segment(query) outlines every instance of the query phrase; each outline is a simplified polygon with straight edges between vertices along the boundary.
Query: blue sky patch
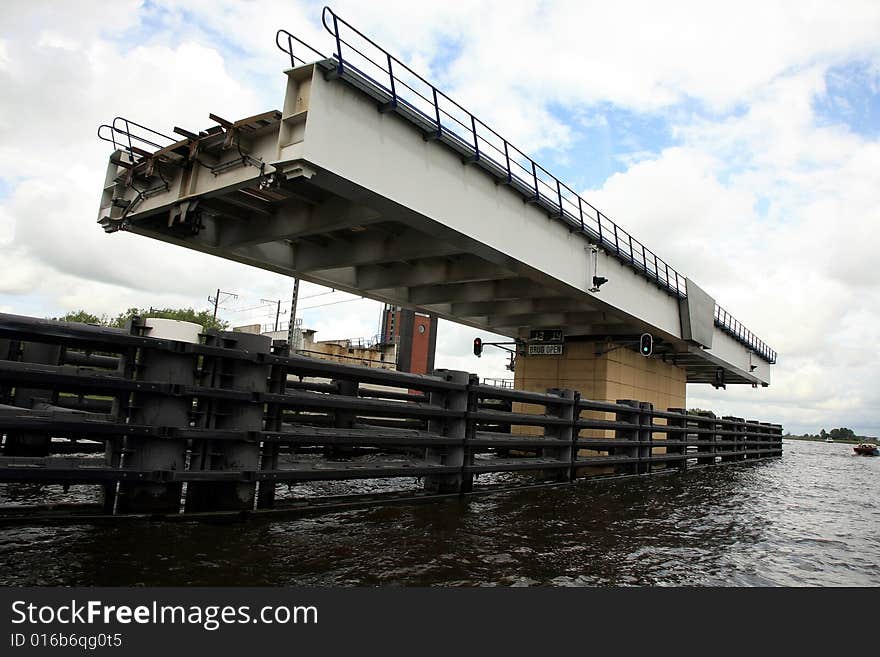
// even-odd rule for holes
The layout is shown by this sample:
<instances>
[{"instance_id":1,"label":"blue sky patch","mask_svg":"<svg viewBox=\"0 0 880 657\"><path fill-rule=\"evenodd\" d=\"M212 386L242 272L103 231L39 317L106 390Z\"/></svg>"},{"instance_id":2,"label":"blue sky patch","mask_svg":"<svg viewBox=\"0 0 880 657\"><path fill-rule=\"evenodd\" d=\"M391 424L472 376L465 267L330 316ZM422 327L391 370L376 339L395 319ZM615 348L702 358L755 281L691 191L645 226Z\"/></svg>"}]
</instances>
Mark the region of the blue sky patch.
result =
<instances>
[{"instance_id":1,"label":"blue sky patch","mask_svg":"<svg viewBox=\"0 0 880 657\"><path fill-rule=\"evenodd\" d=\"M820 125L844 125L854 133L872 139L880 137L880 71L868 62L859 61L849 63L829 69L825 76L826 92L814 99L813 107Z\"/></svg>"},{"instance_id":2,"label":"blue sky patch","mask_svg":"<svg viewBox=\"0 0 880 657\"><path fill-rule=\"evenodd\" d=\"M551 113L561 122L570 127L573 140L560 150L546 150L535 154L536 158L547 166L557 176L576 189L597 189L613 174L626 171L634 162L655 157L666 148L679 142L672 134L669 121L664 115L638 113L617 107L608 103L600 103L573 109L558 106L550 107Z\"/></svg>"}]
</instances>

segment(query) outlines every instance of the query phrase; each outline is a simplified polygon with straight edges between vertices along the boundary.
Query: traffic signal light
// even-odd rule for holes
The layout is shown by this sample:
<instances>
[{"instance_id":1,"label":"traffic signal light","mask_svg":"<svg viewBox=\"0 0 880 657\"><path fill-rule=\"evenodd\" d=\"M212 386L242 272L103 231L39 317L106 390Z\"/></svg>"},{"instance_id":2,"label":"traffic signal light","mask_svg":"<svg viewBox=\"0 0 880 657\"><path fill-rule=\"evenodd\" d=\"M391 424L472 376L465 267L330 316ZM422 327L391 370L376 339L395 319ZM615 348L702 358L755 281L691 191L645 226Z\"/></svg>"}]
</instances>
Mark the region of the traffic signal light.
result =
<instances>
[{"instance_id":1,"label":"traffic signal light","mask_svg":"<svg viewBox=\"0 0 880 657\"><path fill-rule=\"evenodd\" d=\"M641 335L640 342L640 351L641 355L647 357L651 355L653 351L653 338L651 334L645 333Z\"/></svg>"},{"instance_id":2,"label":"traffic signal light","mask_svg":"<svg viewBox=\"0 0 880 657\"><path fill-rule=\"evenodd\" d=\"M483 349L483 346L481 338L475 338L473 342L473 350L475 356L480 357Z\"/></svg>"}]
</instances>

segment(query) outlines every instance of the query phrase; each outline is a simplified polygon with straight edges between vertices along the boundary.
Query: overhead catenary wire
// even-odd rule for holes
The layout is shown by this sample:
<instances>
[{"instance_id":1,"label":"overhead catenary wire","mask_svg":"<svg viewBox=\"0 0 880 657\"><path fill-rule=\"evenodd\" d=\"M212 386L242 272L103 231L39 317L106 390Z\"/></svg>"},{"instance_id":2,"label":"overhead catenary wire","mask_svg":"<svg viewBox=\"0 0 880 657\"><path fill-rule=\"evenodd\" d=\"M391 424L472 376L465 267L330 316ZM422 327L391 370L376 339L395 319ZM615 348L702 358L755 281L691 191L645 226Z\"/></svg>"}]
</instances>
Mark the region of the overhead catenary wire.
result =
<instances>
[{"instance_id":1,"label":"overhead catenary wire","mask_svg":"<svg viewBox=\"0 0 880 657\"><path fill-rule=\"evenodd\" d=\"M365 300L365 297L355 297L355 298L325 303L316 305L302 309L303 311L312 309L317 308L335 305L354 301Z\"/></svg>"}]
</instances>

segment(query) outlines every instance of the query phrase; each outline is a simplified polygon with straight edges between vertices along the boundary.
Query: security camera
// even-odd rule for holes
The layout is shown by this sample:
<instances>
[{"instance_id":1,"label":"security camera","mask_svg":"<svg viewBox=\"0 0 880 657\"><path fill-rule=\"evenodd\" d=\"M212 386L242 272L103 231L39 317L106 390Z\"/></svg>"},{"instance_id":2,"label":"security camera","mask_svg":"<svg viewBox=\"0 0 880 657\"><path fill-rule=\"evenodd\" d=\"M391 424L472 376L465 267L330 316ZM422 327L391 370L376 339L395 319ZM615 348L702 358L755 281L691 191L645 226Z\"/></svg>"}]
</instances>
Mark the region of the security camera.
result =
<instances>
[{"instance_id":1,"label":"security camera","mask_svg":"<svg viewBox=\"0 0 880 657\"><path fill-rule=\"evenodd\" d=\"M608 282L607 278L600 276L593 276L592 281L594 286L589 290L592 292L598 292L600 287L604 284Z\"/></svg>"}]
</instances>

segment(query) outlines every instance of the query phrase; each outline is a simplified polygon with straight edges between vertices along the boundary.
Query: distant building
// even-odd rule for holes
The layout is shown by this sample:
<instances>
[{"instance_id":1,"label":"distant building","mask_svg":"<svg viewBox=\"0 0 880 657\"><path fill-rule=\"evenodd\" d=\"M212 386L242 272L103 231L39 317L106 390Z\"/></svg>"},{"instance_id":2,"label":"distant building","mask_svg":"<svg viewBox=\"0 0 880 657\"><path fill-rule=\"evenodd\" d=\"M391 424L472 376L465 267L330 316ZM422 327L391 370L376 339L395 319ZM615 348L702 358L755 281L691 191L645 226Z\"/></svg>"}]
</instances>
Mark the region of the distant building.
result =
<instances>
[{"instance_id":1,"label":"distant building","mask_svg":"<svg viewBox=\"0 0 880 657\"><path fill-rule=\"evenodd\" d=\"M397 367L399 371L423 374L434 371L436 346L437 318L426 314L386 304L383 310L382 323L380 336L383 343L392 343L397 345Z\"/></svg>"},{"instance_id":2,"label":"distant building","mask_svg":"<svg viewBox=\"0 0 880 657\"><path fill-rule=\"evenodd\" d=\"M302 329L299 320L295 323L293 333L294 353L340 363L423 374L433 371L436 345L437 318L400 307L386 305L383 310L380 333L372 338L340 339L321 341L315 340L316 330ZM289 330L263 331L260 324L233 327L232 331L261 334L276 340L288 341Z\"/></svg>"}]
</instances>

